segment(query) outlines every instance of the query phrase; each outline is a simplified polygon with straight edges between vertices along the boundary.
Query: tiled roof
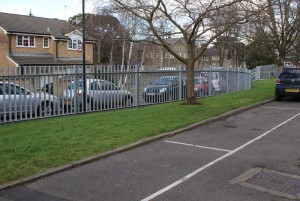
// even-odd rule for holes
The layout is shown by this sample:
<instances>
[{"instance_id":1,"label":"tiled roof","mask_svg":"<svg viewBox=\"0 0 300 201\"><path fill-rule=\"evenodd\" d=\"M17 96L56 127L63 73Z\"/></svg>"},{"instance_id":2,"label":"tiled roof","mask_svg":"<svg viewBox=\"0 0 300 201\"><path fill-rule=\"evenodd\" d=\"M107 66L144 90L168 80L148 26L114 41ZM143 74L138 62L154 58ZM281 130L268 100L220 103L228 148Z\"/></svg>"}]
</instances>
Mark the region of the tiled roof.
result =
<instances>
[{"instance_id":1,"label":"tiled roof","mask_svg":"<svg viewBox=\"0 0 300 201\"><path fill-rule=\"evenodd\" d=\"M60 58L56 59L50 54L39 54L35 55L11 55L10 58L19 65L21 66L24 65L52 65L57 64L61 65L68 64L82 64L82 60L80 59L75 58L67 59Z\"/></svg>"},{"instance_id":2,"label":"tiled roof","mask_svg":"<svg viewBox=\"0 0 300 201\"><path fill-rule=\"evenodd\" d=\"M40 17L20 15L15 14L1 13L0 11L0 27L1 27L8 32L15 33L25 33L30 34L47 35L55 37L57 39L68 39L65 35L77 29L69 23L70 22L64 20L44 18ZM88 38L88 40L92 40L92 38Z\"/></svg>"}]
</instances>

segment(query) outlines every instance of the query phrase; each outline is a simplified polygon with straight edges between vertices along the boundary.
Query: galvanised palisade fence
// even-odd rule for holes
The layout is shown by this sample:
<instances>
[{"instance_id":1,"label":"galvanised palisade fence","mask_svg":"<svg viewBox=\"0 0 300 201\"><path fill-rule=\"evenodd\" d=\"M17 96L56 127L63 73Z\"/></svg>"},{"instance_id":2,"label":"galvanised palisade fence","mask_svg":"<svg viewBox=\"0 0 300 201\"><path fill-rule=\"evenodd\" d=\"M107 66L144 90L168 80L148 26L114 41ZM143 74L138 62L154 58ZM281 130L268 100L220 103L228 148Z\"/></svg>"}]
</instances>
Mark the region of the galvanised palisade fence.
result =
<instances>
[{"instance_id":1,"label":"galvanised palisade fence","mask_svg":"<svg viewBox=\"0 0 300 201\"><path fill-rule=\"evenodd\" d=\"M186 71L184 66L168 67L124 66L116 66L86 65L85 74L83 74L82 66L78 65L61 66L55 65L50 66L23 66L10 69L2 67L2 75L0 75L0 123L17 121L82 113L87 112L100 111L132 107L169 102L173 101L184 100L186 96ZM251 87L251 72L243 68L202 67L200 68L195 68L195 80L194 91L197 98L216 95L217 94L246 90Z\"/></svg>"},{"instance_id":2,"label":"galvanised palisade fence","mask_svg":"<svg viewBox=\"0 0 300 201\"><path fill-rule=\"evenodd\" d=\"M279 74L281 69L276 65L273 64L271 65L257 66L257 67L251 70L251 80L254 81L262 79L269 79L277 77Z\"/></svg>"}]
</instances>

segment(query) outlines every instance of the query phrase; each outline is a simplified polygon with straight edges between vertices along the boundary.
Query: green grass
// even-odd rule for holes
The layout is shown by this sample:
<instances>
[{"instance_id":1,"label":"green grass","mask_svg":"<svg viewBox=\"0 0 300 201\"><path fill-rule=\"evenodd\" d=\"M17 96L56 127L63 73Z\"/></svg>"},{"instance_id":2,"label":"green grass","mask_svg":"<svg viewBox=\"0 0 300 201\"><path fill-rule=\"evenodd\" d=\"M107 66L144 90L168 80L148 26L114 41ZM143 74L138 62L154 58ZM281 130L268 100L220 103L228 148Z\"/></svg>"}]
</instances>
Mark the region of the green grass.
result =
<instances>
[{"instance_id":1,"label":"green grass","mask_svg":"<svg viewBox=\"0 0 300 201\"><path fill-rule=\"evenodd\" d=\"M55 167L63 165L69 162L81 159L85 157L100 153L152 136L169 131L177 129L240 107L251 105L264 100L274 97L274 80L256 81L250 90L201 99L197 100L202 104L196 105L185 105L181 102L177 102L109 112L103 112L80 115L55 118L0 125L0 184L42 172Z\"/></svg>"}]
</instances>

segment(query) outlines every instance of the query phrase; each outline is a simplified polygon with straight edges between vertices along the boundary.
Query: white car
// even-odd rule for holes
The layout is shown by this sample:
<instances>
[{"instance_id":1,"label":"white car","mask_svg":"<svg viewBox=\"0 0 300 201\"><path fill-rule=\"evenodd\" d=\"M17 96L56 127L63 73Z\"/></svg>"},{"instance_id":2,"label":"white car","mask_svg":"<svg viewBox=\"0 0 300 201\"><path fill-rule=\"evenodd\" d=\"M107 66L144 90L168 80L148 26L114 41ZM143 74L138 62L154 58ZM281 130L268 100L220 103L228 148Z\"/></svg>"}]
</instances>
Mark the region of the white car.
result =
<instances>
[{"instance_id":1,"label":"white car","mask_svg":"<svg viewBox=\"0 0 300 201\"><path fill-rule=\"evenodd\" d=\"M60 103L59 99L55 96L47 94L42 92L34 93L14 83L0 82L0 116L2 117L12 115L10 116L23 115L30 114L38 116L50 116L56 114L61 110Z\"/></svg>"},{"instance_id":2,"label":"white car","mask_svg":"<svg viewBox=\"0 0 300 201\"><path fill-rule=\"evenodd\" d=\"M86 79L86 111L96 110L101 109L107 109L115 107L128 107L132 105L133 99L129 91L121 89L109 81L97 79ZM63 103L66 110L73 111L76 107L77 111L82 111L83 107L84 100L83 93L83 80L79 79L81 80L72 81L70 85L63 92Z\"/></svg>"},{"instance_id":3,"label":"white car","mask_svg":"<svg viewBox=\"0 0 300 201\"><path fill-rule=\"evenodd\" d=\"M222 90L222 86L221 88L219 73L217 72L212 72L212 83L214 92L221 92Z\"/></svg>"}]
</instances>

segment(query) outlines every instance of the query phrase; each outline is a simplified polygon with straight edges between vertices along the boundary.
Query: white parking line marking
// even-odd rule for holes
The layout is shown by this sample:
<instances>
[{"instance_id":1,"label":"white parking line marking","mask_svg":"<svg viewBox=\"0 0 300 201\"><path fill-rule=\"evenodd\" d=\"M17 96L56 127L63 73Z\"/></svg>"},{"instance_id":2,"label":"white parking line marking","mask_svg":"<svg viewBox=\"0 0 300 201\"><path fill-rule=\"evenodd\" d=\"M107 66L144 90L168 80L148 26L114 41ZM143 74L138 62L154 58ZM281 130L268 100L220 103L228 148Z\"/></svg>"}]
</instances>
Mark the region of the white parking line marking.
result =
<instances>
[{"instance_id":1,"label":"white parking line marking","mask_svg":"<svg viewBox=\"0 0 300 201\"><path fill-rule=\"evenodd\" d=\"M226 152L231 152L232 150L221 149L212 147L203 146L191 144L186 143L182 143L173 141L166 141L164 142L170 143L177 144L181 145L190 146L201 148L214 150Z\"/></svg>"},{"instance_id":2,"label":"white parking line marking","mask_svg":"<svg viewBox=\"0 0 300 201\"><path fill-rule=\"evenodd\" d=\"M178 180L162 189L151 195L141 200L142 201L148 201L166 192L180 184L191 178L209 167L226 158L239 151L249 145L262 138L270 133L275 130L287 123L295 118L300 115L300 113L298 113L287 120L279 124L268 131L253 139L249 141L241 146L226 154L203 166L191 173Z\"/></svg>"},{"instance_id":3,"label":"white parking line marking","mask_svg":"<svg viewBox=\"0 0 300 201\"><path fill-rule=\"evenodd\" d=\"M265 107L263 108L271 109L275 109L288 110L300 110L299 108L290 108L276 107Z\"/></svg>"}]
</instances>

